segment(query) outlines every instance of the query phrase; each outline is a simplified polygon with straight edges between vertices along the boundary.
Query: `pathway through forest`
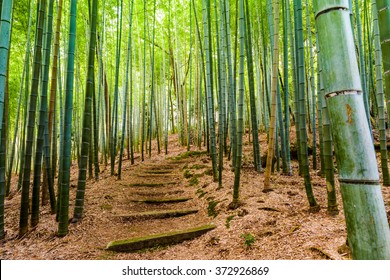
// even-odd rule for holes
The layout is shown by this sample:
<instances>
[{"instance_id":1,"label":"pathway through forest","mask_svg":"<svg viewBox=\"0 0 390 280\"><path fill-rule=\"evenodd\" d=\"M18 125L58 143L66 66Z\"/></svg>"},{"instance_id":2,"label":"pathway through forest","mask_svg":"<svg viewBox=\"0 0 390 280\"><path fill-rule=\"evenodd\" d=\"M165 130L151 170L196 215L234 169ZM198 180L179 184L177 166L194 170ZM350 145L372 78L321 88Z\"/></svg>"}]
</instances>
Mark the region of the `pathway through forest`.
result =
<instances>
[{"instance_id":1,"label":"pathway through forest","mask_svg":"<svg viewBox=\"0 0 390 280\"><path fill-rule=\"evenodd\" d=\"M182 171L184 167L188 166L187 159L193 156L205 154L203 152L190 152L168 159L164 159L156 163L146 163L142 164L133 172L129 172L124 179L127 183L123 184L128 190L128 195L131 199L125 198L122 204L121 214L116 215L123 223L131 224L130 232L137 235L129 239L129 235L125 236L126 239L110 242L107 247L108 250L127 252L167 245L171 245L179 242L197 237L215 228L213 224L205 224L210 220L204 211L200 211L199 197L195 195L194 191L184 179ZM151 219L152 223L148 223Z\"/></svg>"}]
</instances>

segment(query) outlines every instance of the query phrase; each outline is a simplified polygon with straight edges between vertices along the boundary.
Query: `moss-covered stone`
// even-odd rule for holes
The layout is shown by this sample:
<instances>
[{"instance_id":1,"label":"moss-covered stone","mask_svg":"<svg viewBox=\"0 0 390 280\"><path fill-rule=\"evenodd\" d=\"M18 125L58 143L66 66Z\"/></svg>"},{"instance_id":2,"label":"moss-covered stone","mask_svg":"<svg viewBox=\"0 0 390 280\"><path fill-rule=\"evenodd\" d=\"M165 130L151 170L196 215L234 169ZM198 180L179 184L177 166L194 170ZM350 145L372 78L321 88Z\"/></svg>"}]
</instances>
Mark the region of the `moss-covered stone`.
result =
<instances>
[{"instance_id":1,"label":"moss-covered stone","mask_svg":"<svg viewBox=\"0 0 390 280\"><path fill-rule=\"evenodd\" d=\"M185 210L174 210L158 211L154 211L135 213L122 215L118 215L117 217L125 221L141 220L154 219L162 219L175 217L179 217L188 215L193 214L198 212L198 210L194 209L187 209Z\"/></svg>"},{"instance_id":2,"label":"moss-covered stone","mask_svg":"<svg viewBox=\"0 0 390 280\"><path fill-rule=\"evenodd\" d=\"M215 228L217 226L208 224L200 227L179 231L164 233L153 235L144 236L123 240L112 241L107 245L106 249L109 250L121 252L129 252L136 251L157 246L171 245L176 244L182 242L186 240L192 239L200 236Z\"/></svg>"}]
</instances>

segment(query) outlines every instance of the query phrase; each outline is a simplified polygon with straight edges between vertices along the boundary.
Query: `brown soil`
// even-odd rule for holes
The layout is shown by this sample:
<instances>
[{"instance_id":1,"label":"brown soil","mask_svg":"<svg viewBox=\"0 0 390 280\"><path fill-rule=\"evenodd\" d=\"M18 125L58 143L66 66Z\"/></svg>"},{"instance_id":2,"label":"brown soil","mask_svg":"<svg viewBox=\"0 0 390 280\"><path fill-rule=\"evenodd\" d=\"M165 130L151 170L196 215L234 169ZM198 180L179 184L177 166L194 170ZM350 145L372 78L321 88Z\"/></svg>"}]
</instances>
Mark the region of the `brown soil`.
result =
<instances>
[{"instance_id":1,"label":"brown soil","mask_svg":"<svg viewBox=\"0 0 390 280\"><path fill-rule=\"evenodd\" d=\"M20 201L20 193L15 193L5 202L5 224L7 232L5 240L0 249L0 259L7 259L142 259L327 259L349 259L350 255L346 244L346 230L340 193L338 199L340 213L336 216L327 215L327 199L325 179L317 175L318 171L311 171L314 194L322 209L316 213L310 213L302 179L297 174L297 162L293 162L293 176L287 176L275 171L272 177L273 192L263 193L263 175L255 172L252 163L252 145L245 141L240 196L242 204L237 210L227 210L231 201L234 174L230 169L230 163L225 160L223 179L223 186L220 190L210 175L211 163L207 155L192 156L178 160L173 158L187 150L177 145L177 136L170 136L169 154L153 154L151 158L146 157L142 164L139 157L133 166L129 160L125 160L123 166L122 181L110 176L109 166L101 166L100 181L88 180L85 202L85 216L80 222L69 226L69 234L62 238L56 236L57 224L48 206L42 207L39 226L29 231L23 239L17 239ZM215 224L217 228L198 238L175 245L155 248L133 253L117 253L104 249L110 241L169 231L182 230L203 225L210 223ZM155 220L124 221L118 216L131 213L170 209L199 209L198 213L186 216ZM131 201L146 198L154 198L192 197L188 201L172 204L149 204ZM72 170L70 214L72 214L77 181L77 167L75 163ZM386 210L390 212L390 187L383 187ZM147 183L151 185L166 182L170 183L163 186L129 186L136 183ZM265 136L261 136L262 155L266 150ZM193 152L198 149L192 146ZM13 190L17 179L14 179Z\"/></svg>"}]
</instances>

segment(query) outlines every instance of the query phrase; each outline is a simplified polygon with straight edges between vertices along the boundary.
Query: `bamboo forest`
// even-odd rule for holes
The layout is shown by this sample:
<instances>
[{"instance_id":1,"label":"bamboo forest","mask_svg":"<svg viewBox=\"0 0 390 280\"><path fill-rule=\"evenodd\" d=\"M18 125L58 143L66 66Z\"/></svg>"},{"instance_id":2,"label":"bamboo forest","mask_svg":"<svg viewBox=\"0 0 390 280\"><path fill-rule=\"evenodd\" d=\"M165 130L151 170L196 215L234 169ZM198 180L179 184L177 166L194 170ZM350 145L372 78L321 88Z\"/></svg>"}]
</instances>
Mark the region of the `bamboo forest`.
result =
<instances>
[{"instance_id":1,"label":"bamboo forest","mask_svg":"<svg viewBox=\"0 0 390 280\"><path fill-rule=\"evenodd\" d=\"M52 260L162 260L175 259L208 260L244 259L255 260L351 260L390 260L390 174L389 170L390 126L390 0L90 0L0 0L0 258L4 260L29 259Z\"/></svg>"}]
</instances>

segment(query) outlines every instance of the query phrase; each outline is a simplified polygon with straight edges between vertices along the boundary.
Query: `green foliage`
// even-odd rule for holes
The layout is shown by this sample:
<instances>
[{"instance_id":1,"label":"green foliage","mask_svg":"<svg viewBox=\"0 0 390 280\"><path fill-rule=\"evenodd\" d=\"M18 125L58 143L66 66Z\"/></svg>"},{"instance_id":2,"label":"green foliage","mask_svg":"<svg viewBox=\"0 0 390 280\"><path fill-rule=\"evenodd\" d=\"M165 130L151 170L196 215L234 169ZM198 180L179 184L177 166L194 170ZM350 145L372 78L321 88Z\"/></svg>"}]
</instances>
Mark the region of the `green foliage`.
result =
<instances>
[{"instance_id":1,"label":"green foliage","mask_svg":"<svg viewBox=\"0 0 390 280\"><path fill-rule=\"evenodd\" d=\"M213 170L209 168L210 169L207 169L204 173L205 175L212 176L213 174Z\"/></svg>"},{"instance_id":2,"label":"green foliage","mask_svg":"<svg viewBox=\"0 0 390 280\"><path fill-rule=\"evenodd\" d=\"M230 222L234 219L235 215L231 215L227 217L225 225L228 230L230 227Z\"/></svg>"},{"instance_id":3,"label":"green foliage","mask_svg":"<svg viewBox=\"0 0 390 280\"><path fill-rule=\"evenodd\" d=\"M193 174L190 170L186 169L184 172L184 177L187 179L191 178L192 176L193 178Z\"/></svg>"},{"instance_id":4,"label":"green foliage","mask_svg":"<svg viewBox=\"0 0 390 280\"><path fill-rule=\"evenodd\" d=\"M220 211L216 210L216 206L218 205L219 201L216 201L210 198L208 205L208 209L207 207L208 212L208 216L213 217L214 217L214 218L218 216L219 212Z\"/></svg>"},{"instance_id":5,"label":"green foliage","mask_svg":"<svg viewBox=\"0 0 390 280\"><path fill-rule=\"evenodd\" d=\"M202 198L208 193L206 192L201 188L197 190L196 193L197 194L199 194L198 198Z\"/></svg>"},{"instance_id":6,"label":"green foliage","mask_svg":"<svg viewBox=\"0 0 390 280\"><path fill-rule=\"evenodd\" d=\"M178 155L179 156L171 157L170 159L177 161L186 159L195 157L199 157L207 154L207 151L188 151L183 153Z\"/></svg>"},{"instance_id":7,"label":"green foliage","mask_svg":"<svg viewBox=\"0 0 390 280\"><path fill-rule=\"evenodd\" d=\"M197 164L195 164L191 166L188 168L198 170L202 169L207 168L207 165Z\"/></svg>"},{"instance_id":8,"label":"green foliage","mask_svg":"<svg viewBox=\"0 0 390 280\"><path fill-rule=\"evenodd\" d=\"M255 242L256 240L254 236L250 233L245 233L247 234L242 234L241 237L242 238L244 239L244 245L245 245L247 249L251 247Z\"/></svg>"},{"instance_id":9,"label":"green foliage","mask_svg":"<svg viewBox=\"0 0 390 280\"><path fill-rule=\"evenodd\" d=\"M199 180L197 176L192 177L189 181L189 185L192 186L197 185L199 182Z\"/></svg>"},{"instance_id":10,"label":"green foliage","mask_svg":"<svg viewBox=\"0 0 390 280\"><path fill-rule=\"evenodd\" d=\"M100 208L103 210L108 210L108 211L112 210L113 206L112 208L112 205L108 204L103 204L99 206L101 207Z\"/></svg>"}]
</instances>

